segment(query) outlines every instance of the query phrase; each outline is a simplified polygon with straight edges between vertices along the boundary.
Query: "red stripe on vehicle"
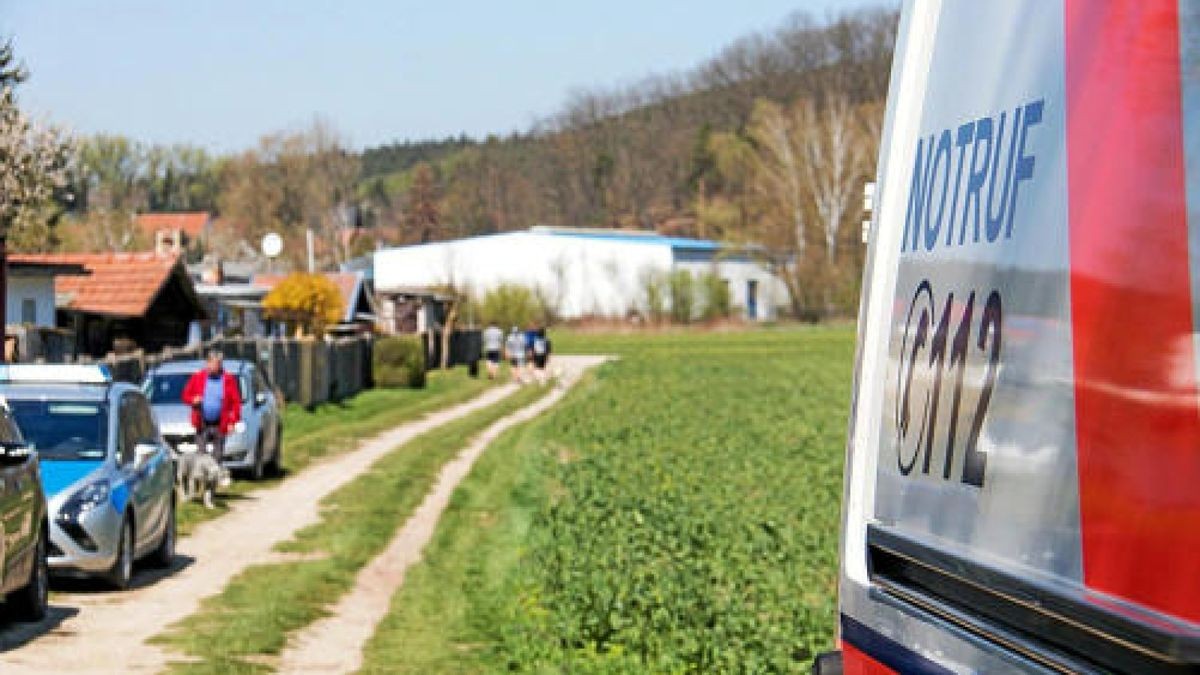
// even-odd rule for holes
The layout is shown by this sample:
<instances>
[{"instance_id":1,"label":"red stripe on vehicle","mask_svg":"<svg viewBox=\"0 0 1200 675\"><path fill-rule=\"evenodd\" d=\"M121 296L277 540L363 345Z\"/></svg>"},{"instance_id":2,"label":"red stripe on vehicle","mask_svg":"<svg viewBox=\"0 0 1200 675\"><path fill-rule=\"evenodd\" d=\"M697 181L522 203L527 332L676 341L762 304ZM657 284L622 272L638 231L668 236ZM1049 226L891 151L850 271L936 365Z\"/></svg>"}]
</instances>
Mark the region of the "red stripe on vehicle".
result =
<instances>
[{"instance_id":1,"label":"red stripe on vehicle","mask_svg":"<svg viewBox=\"0 0 1200 675\"><path fill-rule=\"evenodd\" d=\"M841 645L843 661L843 675L893 675L897 672L877 661L861 651L843 641Z\"/></svg>"},{"instance_id":2,"label":"red stripe on vehicle","mask_svg":"<svg viewBox=\"0 0 1200 675\"><path fill-rule=\"evenodd\" d=\"M1200 620L1200 410L1197 397L1189 271L1177 0L1065 0L1066 72L1071 291L1079 484L1084 578L1087 587L1190 620Z\"/></svg>"}]
</instances>

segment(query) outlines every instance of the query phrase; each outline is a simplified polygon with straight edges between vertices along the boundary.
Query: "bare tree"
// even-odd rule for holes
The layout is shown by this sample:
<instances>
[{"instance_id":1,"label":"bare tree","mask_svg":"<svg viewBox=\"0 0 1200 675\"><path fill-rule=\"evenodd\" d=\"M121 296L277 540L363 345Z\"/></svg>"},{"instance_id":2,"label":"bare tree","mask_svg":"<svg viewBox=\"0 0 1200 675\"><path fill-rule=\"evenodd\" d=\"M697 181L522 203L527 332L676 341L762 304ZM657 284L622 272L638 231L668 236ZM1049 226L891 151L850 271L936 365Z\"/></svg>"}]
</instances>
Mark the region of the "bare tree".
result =
<instances>
[{"instance_id":1,"label":"bare tree","mask_svg":"<svg viewBox=\"0 0 1200 675\"><path fill-rule=\"evenodd\" d=\"M807 253L809 224L806 215L807 199L805 179L810 169L803 166L804 150L797 147L797 135L795 126L782 107L774 103L763 100L756 107L749 135L758 151L753 157L753 169L757 177L756 188L763 201L776 207L787 218L782 223L790 229L791 243L795 255L802 260Z\"/></svg>"},{"instance_id":2,"label":"bare tree","mask_svg":"<svg viewBox=\"0 0 1200 675\"><path fill-rule=\"evenodd\" d=\"M228 243L232 246L231 252L243 249L243 242L253 247L260 237L271 231L279 232L289 241L301 240L305 230L310 229L318 236L319 267L335 267L349 258L352 239L348 232L356 225L355 192L359 165L357 157L346 149L340 137L330 125L318 119L307 129L298 133L274 134L262 137L257 147L229 161L225 166L222 193L219 202L222 214L238 228L238 236ZM303 246L289 246L294 267L303 267Z\"/></svg>"},{"instance_id":3,"label":"bare tree","mask_svg":"<svg viewBox=\"0 0 1200 675\"><path fill-rule=\"evenodd\" d=\"M799 141L804 158L803 173L807 191L812 200L823 230L826 258L830 267L836 264L839 232L860 196L863 179L865 154L868 148L859 138L863 125L858 122L856 112L843 97L833 97L819 110L811 101L801 101L793 107L793 130Z\"/></svg>"},{"instance_id":4,"label":"bare tree","mask_svg":"<svg viewBox=\"0 0 1200 675\"><path fill-rule=\"evenodd\" d=\"M841 285L858 273L859 257L854 255L844 266L841 247L846 225L857 217L858 198L870 167L868 157L877 143L871 136L872 125L860 119L864 113L839 96L829 96L820 104L805 98L788 108L760 99L744 136L717 133L711 142L720 172L727 177L728 187L743 191L737 212L745 226L739 229L746 243L758 244L761 257L786 283L794 313L813 317L832 311L834 296ZM708 205L704 217L731 219L728 208L723 209Z\"/></svg>"},{"instance_id":5,"label":"bare tree","mask_svg":"<svg viewBox=\"0 0 1200 675\"><path fill-rule=\"evenodd\" d=\"M439 193L433 168L428 163L420 163L414 169L412 183L408 191L407 200L406 225L411 237L418 243L426 243L434 239L440 222Z\"/></svg>"},{"instance_id":6,"label":"bare tree","mask_svg":"<svg viewBox=\"0 0 1200 675\"><path fill-rule=\"evenodd\" d=\"M337 267L350 258L351 233L356 226L355 189L360 167L358 158L346 148L340 134L326 121L317 119L303 135L307 160L305 195L305 218L309 226L326 242L329 253L327 260Z\"/></svg>"}]
</instances>

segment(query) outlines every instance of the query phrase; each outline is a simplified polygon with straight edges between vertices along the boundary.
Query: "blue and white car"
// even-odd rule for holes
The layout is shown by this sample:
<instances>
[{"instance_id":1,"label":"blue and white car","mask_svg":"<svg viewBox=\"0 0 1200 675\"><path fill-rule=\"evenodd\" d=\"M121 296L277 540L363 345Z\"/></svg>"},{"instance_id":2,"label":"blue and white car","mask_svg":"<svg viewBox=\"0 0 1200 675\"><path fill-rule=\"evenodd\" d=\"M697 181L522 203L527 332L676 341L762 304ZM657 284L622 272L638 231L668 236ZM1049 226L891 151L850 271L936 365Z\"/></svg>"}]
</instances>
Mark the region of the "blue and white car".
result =
<instances>
[{"instance_id":1,"label":"blue and white car","mask_svg":"<svg viewBox=\"0 0 1200 675\"><path fill-rule=\"evenodd\" d=\"M243 472L255 481L280 472L281 463L282 419L279 399L261 369L251 362L237 359L224 359L224 370L234 375L242 401L241 420L225 439L221 464L232 471ZM182 402L182 392L192 373L207 367L201 359L165 363L151 370L143 383L143 390L149 398L163 437L178 452L196 452L196 431L192 424L192 408Z\"/></svg>"},{"instance_id":2,"label":"blue and white car","mask_svg":"<svg viewBox=\"0 0 1200 675\"><path fill-rule=\"evenodd\" d=\"M75 365L17 365L0 368L0 395L5 399L27 443L36 451L41 463L42 486L48 503L49 529L48 562L53 575L101 577L120 590L131 583L134 561L144 558L156 566L168 567L174 559L176 538L174 468L171 455L156 426L147 399L135 385L113 382L104 367Z\"/></svg>"}]
</instances>

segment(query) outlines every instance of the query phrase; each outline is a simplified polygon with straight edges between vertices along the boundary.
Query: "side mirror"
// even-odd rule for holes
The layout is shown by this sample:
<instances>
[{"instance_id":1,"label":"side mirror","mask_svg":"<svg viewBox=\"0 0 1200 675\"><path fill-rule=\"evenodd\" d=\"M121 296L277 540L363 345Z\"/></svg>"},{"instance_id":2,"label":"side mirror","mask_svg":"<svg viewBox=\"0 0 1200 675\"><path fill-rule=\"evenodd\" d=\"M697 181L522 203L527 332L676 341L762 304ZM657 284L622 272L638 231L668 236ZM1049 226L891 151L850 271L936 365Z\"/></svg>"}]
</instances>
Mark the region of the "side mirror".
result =
<instances>
[{"instance_id":1,"label":"side mirror","mask_svg":"<svg viewBox=\"0 0 1200 675\"><path fill-rule=\"evenodd\" d=\"M134 449L134 464L135 468L139 468L145 465L160 449L156 443L150 442L141 442L136 445Z\"/></svg>"},{"instance_id":2,"label":"side mirror","mask_svg":"<svg viewBox=\"0 0 1200 675\"><path fill-rule=\"evenodd\" d=\"M254 401L257 408L267 403L268 397L266 392L260 391L255 394Z\"/></svg>"},{"instance_id":3,"label":"side mirror","mask_svg":"<svg viewBox=\"0 0 1200 675\"><path fill-rule=\"evenodd\" d=\"M0 464L7 465L18 465L22 464L28 460L32 453L31 447L25 444L19 443L2 443L0 446Z\"/></svg>"}]
</instances>

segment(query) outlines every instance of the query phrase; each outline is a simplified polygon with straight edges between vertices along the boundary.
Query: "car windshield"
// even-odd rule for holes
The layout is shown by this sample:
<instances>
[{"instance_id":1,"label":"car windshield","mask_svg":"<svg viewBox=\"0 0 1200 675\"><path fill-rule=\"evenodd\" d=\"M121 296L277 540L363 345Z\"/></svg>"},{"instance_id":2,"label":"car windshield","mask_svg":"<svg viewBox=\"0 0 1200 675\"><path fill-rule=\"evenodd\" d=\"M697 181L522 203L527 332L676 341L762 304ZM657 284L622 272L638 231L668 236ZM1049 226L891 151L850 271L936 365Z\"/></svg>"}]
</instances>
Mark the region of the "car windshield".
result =
<instances>
[{"instance_id":1,"label":"car windshield","mask_svg":"<svg viewBox=\"0 0 1200 675\"><path fill-rule=\"evenodd\" d=\"M152 404L181 404L183 390L190 377L190 373L172 373L168 374L156 374L149 379L145 388L145 392Z\"/></svg>"},{"instance_id":2,"label":"car windshield","mask_svg":"<svg viewBox=\"0 0 1200 675\"><path fill-rule=\"evenodd\" d=\"M191 373L170 373L168 374L156 374L149 378L144 386L144 391L152 405L175 404L181 404L183 390L191 376ZM239 394L244 402L246 399L246 385L243 377L235 377L239 390Z\"/></svg>"},{"instance_id":3,"label":"car windshield","mask_svg":"<svg viewBox=\"0 0 1200 675\"><path fill-rule=\"evenodd\" d=\"M106 456L107 426L108 417L106 404L94 401L52 401L10 400L9 406L25 439L38 452L40 460L102 460Z\"/></svg>"}]
</instances>

